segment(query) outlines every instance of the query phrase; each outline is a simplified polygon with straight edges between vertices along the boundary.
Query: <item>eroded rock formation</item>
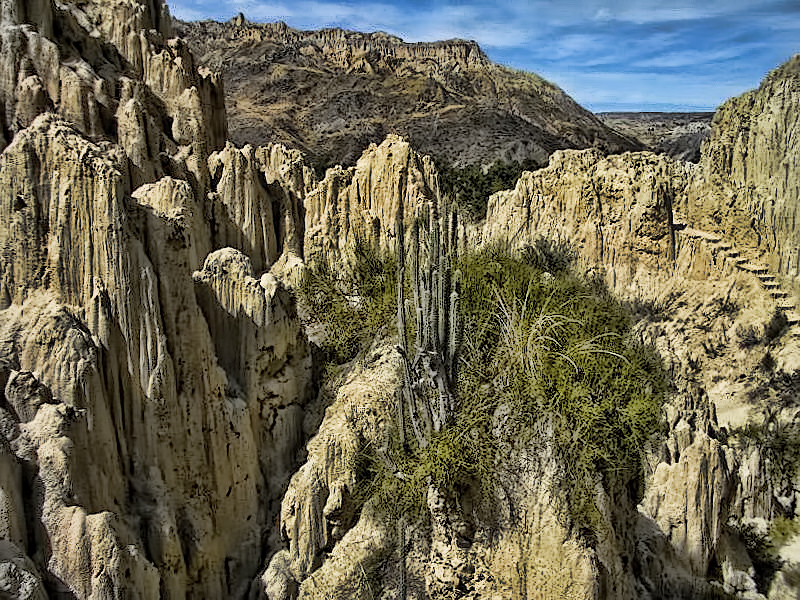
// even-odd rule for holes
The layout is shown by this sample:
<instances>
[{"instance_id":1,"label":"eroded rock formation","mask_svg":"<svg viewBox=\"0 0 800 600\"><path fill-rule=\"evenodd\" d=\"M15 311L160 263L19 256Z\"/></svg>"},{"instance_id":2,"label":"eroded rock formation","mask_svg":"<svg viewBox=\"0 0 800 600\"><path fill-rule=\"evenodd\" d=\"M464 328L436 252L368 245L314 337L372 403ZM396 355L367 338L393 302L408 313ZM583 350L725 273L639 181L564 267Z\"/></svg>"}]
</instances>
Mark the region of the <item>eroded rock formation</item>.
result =
<instances>
[{"instance_id":1,"label":"eroded rock formation","mask_svg":"<svg viewBox=\"0 0 800 600\"><path fill-rule=\"evenodd\" d=\"M170 21L162 2L44 3L3 2L4 128L7 146L0 157L3 192L0 207L0 345L2 448L2 586L21 586L13 591L35 599L46 594L81 598L244 597L277 536L271 523L305 435L304 417L311 379L311 351L296 317L293 298L272 275L264 274L284 249L302 250L302 200L308 173L296 156L276 146L258 150L259 164L245 167L239 153L229 149L208 160L208 152L222 146L226 131L221 92L213 75L199 72L183 43L165 39ZM253 226L253 210L264 211L272 220ZM249 190L250 209L232 202Z\"/></svg>"},{"instance_id":2,"label":"eroded rock formation","mask_svg":"<svg viewBox=\"0 0 800 600\"><path fill-rule=\"evenodd\" d=\"M439 202L438 178L431 159L414 151L408 142L392 134L379 146L369 146L353 169L338 168L328 170L325 179L307 195L304 246L307 257L312 260L319 254L334 258L353 245L356 235L387 248L392 246L397 219L408 222L421 213L426 205Z\"/></svg>"},{"instance_id":3,"label":"eroded rock formation","mask_svg":"<svg viewBox=\"0 0 800 600\"><path fill-rule=\"evenodd\" d=\"M722 107L699 168L644 152L606 157L598 150L554 152L547 167L523 176L515 188L491 197L486 222L458 233L472 245L502 238L521 248L545 239L568 250L629 303L637 319L636 336L656 347L674 383L663 444L652 450L642 505L599 481L595 503L609 526L590 543L551 508L554 464L544 431L532 444L516 443L499 413L494 420L506 439L491 522L473 496L447 497L431 482L427 500L430 527L386 523L376 505L357 503L359 453L368 447L380 453L391 433L401 357L384 338L352 366L304 456L303 446L314 428L312 349L297 318L294 297L280 281L307 260L339 259L358 236L391 248L398 219L408 224L441 200L434 164L396 135L368 148L353 168L332 168L320 183L300 153L278 144L238 148L228 143L220 78L198 67L184 42L171 39L171 19L161 1L74 2L2 0L0 30L3 143L0 170L0 594L23 597L132 598L233 597L372 597L367 573L396 593L403 559L406 587L420 597L457 593L467 597L561 596L587 598L678 597L702 591L711 572L741 597L787 597L796 592L796 558L789 544L770 590L760 589L744 533L797 514L799 484L795 466L782 464L774 442L800 425L797 403L800 351L790 283L797 278L795 212L797 58L778 70L758 90ZM552 125L535 122L523 100L504 90L485 91L487 60L473 43L409 45L379 34L363 36L334 31L316 35L240 22L231 31L260 45L293 39L301 63L323 52L339 69L362 75L403 65L429 79L432 98L461 85L509 102L515 115L543 132L533 155L563 148ZM602 131L581 112L587 131Z\"/></svg>"},{"instance_id":4,"label":"eroded rock formation","mask_svg":"<svg viewBox=\"0 0 800 600\"><path fill-rule=\"evenodd\" d=\"M798 212L800 204L800 152L796 133L800 124L800 54L768 75L759 88L726 102L715 114L712 135L702 153L703 176L691 190L684 211L706 230L716 233L736 244L749 249L766 263L775 273L793 278L796 284L800 271L799 223Z\"/></svg>"}]
</instances>

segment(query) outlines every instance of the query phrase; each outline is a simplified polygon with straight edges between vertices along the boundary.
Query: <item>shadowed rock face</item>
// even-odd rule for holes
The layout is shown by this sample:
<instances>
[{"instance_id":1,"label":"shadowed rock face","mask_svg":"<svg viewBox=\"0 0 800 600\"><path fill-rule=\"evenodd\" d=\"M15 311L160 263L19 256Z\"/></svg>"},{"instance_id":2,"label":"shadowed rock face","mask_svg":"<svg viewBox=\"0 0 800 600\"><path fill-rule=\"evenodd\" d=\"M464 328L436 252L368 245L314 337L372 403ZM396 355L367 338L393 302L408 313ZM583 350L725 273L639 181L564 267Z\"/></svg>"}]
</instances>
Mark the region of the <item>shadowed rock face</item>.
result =
<instances>
[{"instance_id":1,"label":"shadowed rock face","mask_svg":"<svg viewBox=\"0 0 800 600\"><path fill-rule=\"evenodd\" d=\"M308 32L295 30L282 23L256 24L241 18L226 22L175 23L176 31L184 36L200 62L224 74L232 140L256 145L272 139L304 151L316 166L352 165L371 143L380 143L389 132L405 136L418 151L457 165L531 159L545 165L548 155L556 149L598 147L609 153L637 149L639 144L609 129L556 86L534 75L516 71L491 63L476 43L459 40L430 43L408 43L383 33L368 34L332 29Z\"/></svg>"}]
</instances>

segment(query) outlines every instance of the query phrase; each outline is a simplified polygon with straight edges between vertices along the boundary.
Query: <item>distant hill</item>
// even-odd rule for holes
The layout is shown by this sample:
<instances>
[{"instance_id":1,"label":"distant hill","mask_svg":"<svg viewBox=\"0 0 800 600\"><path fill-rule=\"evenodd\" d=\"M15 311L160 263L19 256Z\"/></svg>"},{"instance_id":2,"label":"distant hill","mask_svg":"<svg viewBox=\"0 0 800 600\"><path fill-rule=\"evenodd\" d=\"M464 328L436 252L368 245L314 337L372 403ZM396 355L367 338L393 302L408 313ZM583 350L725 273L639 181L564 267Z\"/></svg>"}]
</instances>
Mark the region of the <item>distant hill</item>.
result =
<instances>
[{"instance_id":1,"label":"distant hill","mask_svg":"<svg viewBox=\"0 0 800 600\"><path fill-rule=\"evenodd\" d=\"M638 142L612 130L556 86L533 74L514 70L492 63L475 42L458 40L429 43L408 43L385 33L360 33L335 29L299 32L283 23L254 24L240 16L228 22L175 22L176 33L184 37L200 62L224 75L231 138L238 144L278 141L305 152L318 168L339 164L353 164L370 142L380 143L389 132L406 136L415 148L453 165L492 165L495 161L544 164L556 149L597 147L608 153L642 148Z\"/></svg>"},{"instance_id":2,"label":"distant hill","mask_svg":"<svg viewBox=\"0 0 800 600\"><path fill-rule=\"evenodd\" d=\"M671 157L699 163L701 143L710 136L713 112L692 112L688 113L670 112L604 112L597 115L603 122L626 136L640 140L644 145L656 152L665 154Z\"/></svg>"}]
</instances>

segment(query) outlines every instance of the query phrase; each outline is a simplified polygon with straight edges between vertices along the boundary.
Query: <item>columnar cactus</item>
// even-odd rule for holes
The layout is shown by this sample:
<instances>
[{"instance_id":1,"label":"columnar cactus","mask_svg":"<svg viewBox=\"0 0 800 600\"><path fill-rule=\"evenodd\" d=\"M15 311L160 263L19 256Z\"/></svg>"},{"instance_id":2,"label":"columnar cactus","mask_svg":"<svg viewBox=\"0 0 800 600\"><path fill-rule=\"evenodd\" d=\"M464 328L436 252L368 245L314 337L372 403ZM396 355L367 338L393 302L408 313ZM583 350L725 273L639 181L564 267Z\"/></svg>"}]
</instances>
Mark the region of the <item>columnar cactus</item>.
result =
<instances>
[{"instance_id":1,"label":"columnar cactus","mask_svg":"<svg viewBox=\"0 0 800 600\"><path fill-rule=\"evenodd\" d=\"M419 246L419 222L415 220L411 229L411 242L410 257L411 261L410 270L410 275L412 283L413 299L416 325L415 348L422 348L422 341L423 329L422 325L423 319L422 299L420 293Z\"/></svg>"},{"instance_id":2,"label":"columnar cactus","mask_svg":"<svg viewBox=\"0 0 800 600\"><path fill-rule=\"evenodd\" d=\"M461 284L461 274L459 270L456 270L453 277L452 291L450 295L450 307L449 314L451 315L448 339L447 368L452 384L456 381L457 373L458 357L463 337L463 316L461 312L460 302Z\"/></svg>"},{"instance_id":3,"label":"columnar cactus","mask_svg":"<svg viewBox=\"0 0 800 600\"><path fill-rule=\"evenodd\" d=\"M402 327L400 347L406 359L406 369L404 385L404 400L415 436L421 446L427 445L430 433L441 430L450 418L455 407L454 387L456 382L455 370L462 337L463 320L460 314L460 275L453 281L452 271L457 245L457 214L446 209L440 214L434 205L427 216L428 237L424 267L420 256L421 246L420 226L417 221L411 226L410 276L417 333L413 350L409 350L404 338L405 322L405 300L402 275L398 274L398 330ZM398 231L396 235L398 256L404 253L402 225L398 225ZM404 268L404 257L398 257L398 269Z\"/></svg>"}]
</instances>

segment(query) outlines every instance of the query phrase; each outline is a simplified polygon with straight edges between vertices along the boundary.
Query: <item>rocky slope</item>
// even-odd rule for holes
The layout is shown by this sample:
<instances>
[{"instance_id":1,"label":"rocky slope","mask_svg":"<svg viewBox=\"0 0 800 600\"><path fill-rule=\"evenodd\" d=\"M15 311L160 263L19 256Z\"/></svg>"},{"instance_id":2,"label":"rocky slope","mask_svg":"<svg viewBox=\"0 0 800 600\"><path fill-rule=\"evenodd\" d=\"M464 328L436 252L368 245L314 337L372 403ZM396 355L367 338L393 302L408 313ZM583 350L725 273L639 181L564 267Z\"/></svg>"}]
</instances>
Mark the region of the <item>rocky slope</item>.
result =
<instances>
[{"instance_id":1,"label":"rocky slope","mask_svg":"<svg viewBox=\"0 0 800 600\"><path fill-rule=\"evenodd\" d=\"M356 235L392 248L398 226L439 208L439 182L433 162L396 135L367 149L353 167L331 169L320 182L301 154L276 143L261 147L227 145L220 79L198 67L183 41L170 40L169 18L161 1L1 1L3 149L0 159L0 565L0 595L27 598L383 597L467 597L674 598L716 593L709 579L744 598L796 598L799 561L791 526L769 574L758 548L797 515L800 343L792 294L795 194L797 58L771 75L760 89L722 107L699 167L643 152L604 157L600 150L554 152L547 167L524 175L515 188L492 196L485 222L458 230L460 247L504 238L521 248L543 240L577 254L579 266L627 301L637 320L635 335L656 348L672 378L663 444L651 449L642 503L599 481L594 501L608 526L592 540L551 510L554 463L546 429L529 438L506 430L502 410L492 420L504 444L489 513L470 494L447 496L432 481L427 496L428 525L387 522L376 505L358 499L363 452L379 452L392 432L402 360L386 332L318 396L333 395L321 424L313 352L287 287L307 261L344 258ZM470 44L406 45L379 35L309 34L241 23L205 26L273 45L273 36L295 36L299 56L311 56L316 46L337 49L342 71L362 46L362 70L406 67L446 95L484 84L485 58ZM572 105L554 90L549 101ZM447 77L436 70L444 51Z\"/></svg>"},{"instance_id":2,"label":"rocky slope","mask_svg":"<svg viewBox=\"0 0 800 600\"><path fill-rule=\"evenodd\" d=\"M235 143L257 145L271 139L302 150L316 166L352 165L370 143L380 143L389 132L405 136L418 151L457 165L531 159L542 165L556 149L597 147L611 153L636 148L637 143L611 130L554 85L534 75L515 71L492 63L475 43L458 40L432 43L408 43L383 33L368 34L332 29L308 32L295 30L282 23L254 24L241 17L225 23L208 22L188 23L176 22L175 26L202 63L224 74L231 136Z\"/></svg>"},{"instance_id":3,"label":"rocky slope","mask_svg":"<svg viewBox=\"0 0 800 600\"><path fill-rule=\"evenodd\" d=\"M468 245L503 239L520 248L535 246L541 238L576 255L581 269L603 279L618 296L626 298L637 320L636 336L658 350L674 385L666 411L668 431L662 445L651 450L644 497L638 510L615 497L606 518L613 528L590 549L579 539L573 548L562 522L545 515L547 486L526 488L519 472L503 482L505 491L516 489L508 481L517 481L531 505L519 499L511 503L542 529L500 523L491 531L509 546L491 544L482 537L480 511L429 491L430 530L387 530L368 508L317 569L292 570L290 556L277 555L263 579L271 598L286 598L283 591L297 584L306 598L346 586L357 597L370 597L369 577L377 578L387 599L400 589L400 562L405 560L405 590L414 597L427 597L443 589L462 597L515 597L525 590L533 597L712 597L722 591L744 598L795 598L798 557L776 532L781 523L796 519L800 475L794 451L799 423L797 374L800 367L800 332L789 280L783 282L766 249L732 240L702 227L717 218L695 199L700 190L731 182L723 176L708 177L710 158L721 152L717 141L731 135L718 115L713 136L700 167L645 152L606 157L595 151L555 152L547 168L523 175L515 189L491 197L485 222L461 232ZM340 206L339 221L365 223L374 215L375 238L390 246L394 221L377 215L393 214L397 201L366 205L364 185L347 184L333 202L310 204L310 220L326 206ZM792 62L761 87L782 94L793 85ZM752 218L782 245L793 239L763 211ZM794 153L765 142L760 155L742 160L756 170L765 156L787 152L782 161L791 165ZM543 443L522 470L540 480L547 472ZM347 560L347 548L366 538L380 540L373 555ZM391 411L345 394L337 402L355 401L354 412L366 404L391 423ZM364 155L373 158L398 141L389 141ZM465 542L461 525L467 521L477 528ZM775 544L770 564L765 564L764 544ZM325 519L317 516L317 524L304 529L326 531ZM310 498L321 488L313 486L301 497ZM546 546L550 536L568 542ZM597 506L608 506L608 502L599 491ZM767 107L786 99L761 99ZM302 474L320 460L311 456ZM794 200L772 196L779 206ZM307 584L319 574L321 588ZM792 120L751 115L750 119ZM628 581L623 574L631 570L638 575ZM757 264L757 258L765 258L771 268ZM358 427L355 417L342 427ZM794 138L790 131L776 143ZM493 502L501 514L502 499ZM284 523L295 518L284 512Z\"/></svg>"},{"instance_id":4,"label":"rocky slope","mask_svg":"<svg viewBox=\"0 0 800 600\"><path fill-rule=\"evenodd\" d=\"M796 133L800 111L800 56L796 56L767 76L759 88L726 102L715 115L713 132L702 158L703 176L688 198L685 212L706 229L751 250L754 255L761 257L771 270L796 282L800 273L800 248L798 244L798 211L800 163Z\"/></svg>"}]
</instances>

